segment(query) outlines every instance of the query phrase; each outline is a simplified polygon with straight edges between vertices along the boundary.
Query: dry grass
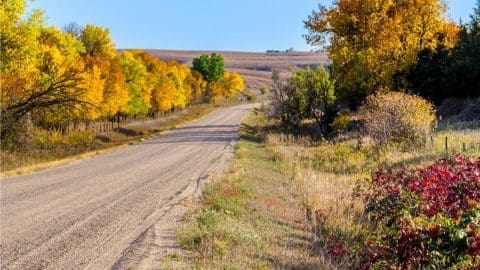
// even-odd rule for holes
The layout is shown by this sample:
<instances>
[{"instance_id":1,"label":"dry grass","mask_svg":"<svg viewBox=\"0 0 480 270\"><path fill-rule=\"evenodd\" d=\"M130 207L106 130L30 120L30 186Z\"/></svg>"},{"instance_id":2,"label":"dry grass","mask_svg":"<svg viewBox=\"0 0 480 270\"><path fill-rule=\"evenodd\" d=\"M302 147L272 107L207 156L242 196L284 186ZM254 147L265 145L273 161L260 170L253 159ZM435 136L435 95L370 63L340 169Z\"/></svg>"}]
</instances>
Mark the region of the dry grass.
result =
<instances>
[{"instance_id":1,"label":"dry grass","mask_svg":"<svg viewBox=\"0 0 480 270\"><path fill-rule=\"evenodd\" d=\"M336 266L341 269L357 262L359 258L349 257L336 260L328 255L327 237L332 236L346 244L350 250L360 250L362 246L375 232L364 213L365 206L361 199L353 193L359 188L364 187L369 175L380 167L392 168L424 166L439 158L445 157L445 137L448 137L449 145L448 155L462 154L472 158L480 156L480 129L457 131L451 130L437 132L425 148L407 149L400 145L377 146L372 144L366 143L359 145L358 140L313 143L307 139L297 138L284 134L273 133L268 135L268 145L272 148L279 160L293 167L292 179L298 193L302 193L303 207L311 209L312 220L315 220L315 213L321 213L320 220L315 221L317 234L313 240L316 244L318 255L327 258L332 258Z\"/></svg>"},{"instance_id":2,"label":"dry grass","mask_svg":"<svg viewBox=\"0 0 480 270\"><path fill-rule=\"evenodd\" d=\"M127 145L121 145L119 146L113 147L106 149L91 151L61 159L47 162L43 162L37 163L33 158L29 161L23 161L23 163L31 163L34 165L29 165L3 172L0 172L0 179L11 176L25 174L34 172L50 168L58 167L69 163L78 160L89 158L106 153L120 149ZM2 159L9 157L4 157L2 152ZM19 157L15 157L18 161ZM9 156L6 153L5 156Z\"/></svg>"},{"instance_id":3,"label":"dry grass","mask_svg":"<svg viewBox=\"0 0 480 270\"><path fill-rule=\"evenodd\" d=\"M449 154L462 153L471 157L480 156L480 130L450 131L438 131L425 148L412 149L399 145L376 146L364 138L359 145L358 139L346 139L335 141L312 142L308 137L303 138L282 133L264 119L259 111L244 122L240 142L236 147L236 156L229 174L206 190L203 199L203 206L192 212L178 232L178 239L185 244L185 240L197 239L197 244L193 246L183 245L191 249L182 258L182 262L199 269L346 269L359 262L359 258L352 255L341 257L332 256L329 236L345 244L349 250L361 250L363 246L376 232L364 212L365 205L360 197L355 194L358 188L364 187L369 176L381 166L389 168L414 167L427 164L446 155L443 142L446 135L449 139ZM212 212L217 214L216 229L207 228L199 224L205 214L210 216ZM258 240L252 241L251 235L256 235ZM463 142L467 148L463 153Z\"/></svg>"},{"instance_id":4,"label":"dry grass","mask_svg":"<svg viewBox=\"0 0 480 270\"><path fill-rule=\"evenodd\" d=\"M76 160L86 158L105 153L135 142L146 139L155 134L160 134L206 115L210 113L218 107L209 103L203 105L193 106L159 119L144 121L140 121L128 124L119 129L115 129L109 132L97 133L90 131L75 132L65 135L57 133L40 132L35 134L29 143L14 151L0 151L1 170L0 174L0 178L3 177L28 173L40 170L63 165Z\"/></svg>"},{"instance_id":5,"label":"dry grass","mask_svg":"<svg viewBox=\"0 0 480 270\"><path fill-rule=\"evenodd\" d=\"M168 269L188 268L201 269L335 269L328 258L318 256L312 248L312 224L308 222L302 204L302 195L292 180L293 168L286 162L280 160L269 144L265 144L265 134L261 127L266 124L262 114L258 112L249 116L244 122L240 133L241 139L235 148L235 156L228 174L205 189L201 206L189 214L177 232L177 238L182 246L190 250L182 256L180 265L189 265L177 268L173 263L163 265Z\"/></svg>"}]
</instances>

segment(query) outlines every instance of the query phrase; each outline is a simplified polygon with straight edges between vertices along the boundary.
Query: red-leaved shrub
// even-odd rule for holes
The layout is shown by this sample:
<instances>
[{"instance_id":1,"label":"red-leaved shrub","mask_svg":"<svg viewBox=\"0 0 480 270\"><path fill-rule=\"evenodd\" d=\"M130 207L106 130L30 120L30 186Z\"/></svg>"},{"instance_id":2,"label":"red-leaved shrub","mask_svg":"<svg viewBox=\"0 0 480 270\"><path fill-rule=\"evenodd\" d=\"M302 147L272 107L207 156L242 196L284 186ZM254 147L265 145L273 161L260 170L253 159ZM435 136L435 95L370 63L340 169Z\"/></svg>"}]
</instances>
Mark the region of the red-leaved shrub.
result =
<instances>
[{"instance_id":1,"label":"red-leaved shrub","mask_svg":"<svg viewBox=\"0 0 480 270\"><path fill-rule=\"evenodd\" d=\"M450 160L441 159L426 168L398 170L392 171L381 170L373 174L369 192L365 196L367 207L366 211L380 232L363 250L360 254L363 259L360 269L415 269L422 268L443 269L455 267L462 269L479 269L480 265L480 159L472 160L461 156L457 156Z\"/></svg>"}]
</instances>

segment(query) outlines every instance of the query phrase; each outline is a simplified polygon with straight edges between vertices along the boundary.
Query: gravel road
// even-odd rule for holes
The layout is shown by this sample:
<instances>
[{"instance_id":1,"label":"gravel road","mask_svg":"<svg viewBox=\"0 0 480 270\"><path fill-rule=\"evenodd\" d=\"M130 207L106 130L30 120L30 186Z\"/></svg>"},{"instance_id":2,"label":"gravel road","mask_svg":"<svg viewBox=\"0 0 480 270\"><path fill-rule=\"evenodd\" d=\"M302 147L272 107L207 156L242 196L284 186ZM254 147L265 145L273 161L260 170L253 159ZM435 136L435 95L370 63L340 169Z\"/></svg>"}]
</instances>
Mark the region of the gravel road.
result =
<instances>
[{"instance_id":1,"label":"gravel road","mask_svg":"<svg viewBox=\"0 0 480 270\"><path fill-rule=\"evenodd\" d=\"M185 212L184 202L197 195L203 179L221 169L220 162L226 154L232 151L232 145L238 138L238 128L242 119L254 105L243 105L220 110L206 117L158 137L132 145L117 151L32 174L8 178L0 180L1 222L0 232L1 242L1 269L161 269L161 258L170 250L175 248L174 234L175 226Z\"/></svg>"}]
</instances>

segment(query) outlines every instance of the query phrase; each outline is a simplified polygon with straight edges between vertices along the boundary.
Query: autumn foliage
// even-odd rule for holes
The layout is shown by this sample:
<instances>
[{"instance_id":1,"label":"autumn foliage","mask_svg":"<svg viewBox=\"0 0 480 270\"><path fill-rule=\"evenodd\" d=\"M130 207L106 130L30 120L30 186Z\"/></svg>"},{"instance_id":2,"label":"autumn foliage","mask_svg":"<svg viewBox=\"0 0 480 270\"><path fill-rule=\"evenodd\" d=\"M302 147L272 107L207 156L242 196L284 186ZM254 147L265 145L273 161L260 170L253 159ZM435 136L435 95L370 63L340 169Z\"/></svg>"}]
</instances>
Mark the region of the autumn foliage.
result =
<instances>
[{"instance_id":1,"label":"autumn foliage","mask_svg":"<svg viewBox=\"0 0 480 270\"><path fill-rule=\"evenodd\" d=\"M240 92L242 92L245 86L243 78L239 74L234 72L230 73L225 71L224 66L224 59L220 54L212 53L211 55L205 54L193 59L193 64L192 69L202 75L207 82L207 94L212 101L217 104L222 103L225 99L232 98Z\"/></svg>"},{"instance_id":2,"label":"autumn foliage","mask_svg":"<svg viewBox=\"0 0 480 270\"><path fill-rule=\"evenodd\" d=\"M461 156L457 156L450 160L439 160L432 165L425 168L390 171L381 170L374 174L368 192L365 196L367 206L366 210L372 220L378 227L381 233L375 238L370 240L361 252L362 262L360 269L417 269L421 268L442 269L478 269L480 265L480 159L470 160Z\"/></svg>"},{"instance_id":3,"label":"autumn foliage","mask_svg":"<svg viewBox=\"0 0 480 270\"><path fill-rule=\"evenodd\" d=\"M439 46L451 47L455 45L459 28L446 17L446 6L443 1L435 0L410 0L400 1L368 0L338 0L330 8L320 5L319 10L311 14L305 24L309 32L306 36L307 42L313 45L318 45L326 49L333 64L334 76L343 98L357 105L368 95L378 90L386 88L392 89L398 82L403 80L402 71L406 71L417 63L417 54L424 49L435 49Z\"/></svg>"},{"instance_id":4,"label":"autumn foliage","mask_svg":"<svg viewBox=\"0 0 480 270\"><path fill-rule=\"evenodd\" d=\"M181 109L191 104L211 101L215 97L231 98L244 88L243 80L237 73L222 72L214 93L207 84L209 79L194 69L174 61L165 62L145 52L139 51L123 51L118 54L108 29L92 25L81 27L73 24L66 27L63 31L55 27L46 26L41 11L33 11L30 15L26 14L26 4L24 0L8 0L1 2L0 9L1 42L0 51L1 55L0 76L2 86L1 97L1 128L2 143L7 137L15 139L15 134L25 127L25 121L31 122L38 127L59 129L63 131L70 125L82 122L88 123L92 121L114 119L122 116L155 115L177 109ZM219 54L214 58L224 60Z\"/></svg>"},{"instance_id":5,"label":"autumn foliage","mask_svg":"<svg viewBox=\"0 0 480 270\"><path fill-rule=\"evenodd\" d=\"M366 133L376 141L380 143L397 142L420 146L425 144L427 139L433 130L436 119L434 107L427 101L420 97L399 92L387 92L383 93L377 93L367 97L365 103L359 110L359 116L363 123Z\"/></svg>"}]
</instances>

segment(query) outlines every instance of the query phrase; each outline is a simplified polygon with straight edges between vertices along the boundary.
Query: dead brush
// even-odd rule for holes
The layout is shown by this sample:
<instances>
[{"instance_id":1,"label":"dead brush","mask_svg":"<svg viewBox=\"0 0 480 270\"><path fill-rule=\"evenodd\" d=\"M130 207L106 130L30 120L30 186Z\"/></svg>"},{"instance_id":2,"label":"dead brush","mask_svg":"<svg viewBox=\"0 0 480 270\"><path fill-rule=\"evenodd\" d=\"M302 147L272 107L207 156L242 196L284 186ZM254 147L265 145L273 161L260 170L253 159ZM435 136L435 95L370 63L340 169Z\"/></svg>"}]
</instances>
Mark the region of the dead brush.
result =
<instances>
[{"instance_id":1,"label":"dead brush","mask_svg":"<svg viewBox=\"0 0 480 270\"><path fill-rule=\"evenodd\" d=\"M354 185L361 174L338 174L319 171L314 165L314 161L318 152L303 139L280 134L269 134L268 141L275 153L288 165L286 169L291 174L292 192L298 195L301 199L299 206L303 208L305 213L305 219L312 225L312 242L316 253L324 261L335 260L335 265L346 267L352 258L340 258L340 256L332 256L330 251L335 250L335 254L343 254L343 249L339 249L339 243L332 244L332 240L326 241L328 237L340 238L343 243L354 245L356 239L363 237L365 230L363 213L364 205L360 198L353 196Z\"/></svg>"}]
</instances>

